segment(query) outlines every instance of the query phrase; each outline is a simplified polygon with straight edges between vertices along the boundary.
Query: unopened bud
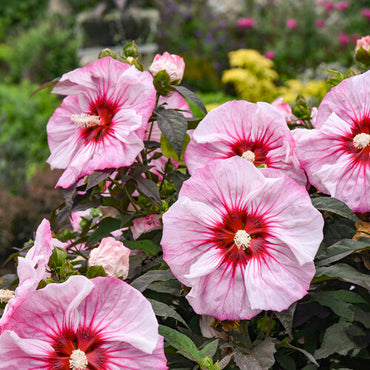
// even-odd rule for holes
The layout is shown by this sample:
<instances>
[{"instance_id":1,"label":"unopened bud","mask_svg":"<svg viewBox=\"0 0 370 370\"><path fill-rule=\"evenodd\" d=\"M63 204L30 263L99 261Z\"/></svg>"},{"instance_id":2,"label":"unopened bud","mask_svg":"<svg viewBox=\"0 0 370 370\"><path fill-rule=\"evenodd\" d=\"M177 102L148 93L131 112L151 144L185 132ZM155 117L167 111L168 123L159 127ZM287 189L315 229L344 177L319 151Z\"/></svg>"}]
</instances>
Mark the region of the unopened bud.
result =
<instances>
[{"instance_id":1,"label":"unopened bud","mask_svg":"<svg viewBox=\"0 0 370 370\"><path fill-rule=\"evenodd\" d=\"M113 58L114 59L118 58L117 57L116 53L112 50L108 48L101 50L98 57L99 59L109 56Z\"/></svg>"}]
</instances>

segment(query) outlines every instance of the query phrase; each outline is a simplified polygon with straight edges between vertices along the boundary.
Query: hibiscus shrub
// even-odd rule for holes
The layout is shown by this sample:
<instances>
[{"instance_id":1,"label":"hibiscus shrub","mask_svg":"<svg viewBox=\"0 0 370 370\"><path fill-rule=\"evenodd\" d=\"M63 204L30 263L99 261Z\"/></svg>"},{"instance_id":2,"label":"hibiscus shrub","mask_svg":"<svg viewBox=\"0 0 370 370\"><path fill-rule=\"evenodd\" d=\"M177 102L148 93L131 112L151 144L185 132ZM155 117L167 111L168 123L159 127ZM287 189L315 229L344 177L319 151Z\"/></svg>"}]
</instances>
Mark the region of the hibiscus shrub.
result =
<instances>
[{"instance_id":1,"label":"hibiscus shrub","mask_svg":"<svg viewBox=\"0 0 370 370\"><path fill-rule=\"evenodd\" d=\"M124 368L141 369L264 369L365 368L368 361L370 284L369 269L369 187L370 119L369 98L370 74L365 67L332 88L315 113L301 97L291 112L283 103L229 101L208 113L201 100L191 91L180 85L185 66L181 57L167 53L156 56L148 72L143 70L136 45L132 42L118 55L109 50L102 51L99 59L86 66L64 74L55 85L52 92L66 96L47 124L50 166L64 171L56 184L62 191L65 201L55 209L49 220L44 219L37 230L34 242L19 252L17 271L18 282L14 292L9 274L0 285L0 299L4 310L0 323L0 369L120 369ZM197 107L198 118L188 105Z\"/></svg>"}]
</instances>

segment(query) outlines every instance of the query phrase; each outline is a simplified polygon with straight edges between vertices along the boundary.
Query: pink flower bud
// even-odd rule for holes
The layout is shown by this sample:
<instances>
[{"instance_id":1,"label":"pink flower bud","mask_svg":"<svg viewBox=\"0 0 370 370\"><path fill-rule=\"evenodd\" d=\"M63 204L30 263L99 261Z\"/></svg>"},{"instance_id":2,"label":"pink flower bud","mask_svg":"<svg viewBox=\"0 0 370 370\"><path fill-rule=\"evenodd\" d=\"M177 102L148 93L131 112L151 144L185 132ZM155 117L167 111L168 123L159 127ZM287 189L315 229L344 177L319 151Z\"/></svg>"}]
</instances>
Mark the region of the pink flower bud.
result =
<instances>
[{"instance_id":1,"label":"pink flower bud","mask_svg":"<svg viewBox=\"0 0 370 370\"><path fill-rule=\"evenodd\" d=\"M323 19L317 19L315 23L317 28L321 28L323 27L325 23Z\"/></svg>"},{"instance_id":2,"label":"pink flower bud","mask_svg":"<svg viewBox=\"0 0 370 370\"><path fill-rule=\"evenodd\" d=\"M252 18L243 18L237 21L237 26L240 28L249 28L253 27L254 23L254 19Z\"/></svg>"},{"instance_id":3,"label":"pink flower bud","mask_svg":"<svg viewBox=\"0 0 370 370\"><path fill-rule=\"evenodd\" d=\"M295 29L297 26L297 21L294 19L288 19L286 22L286 24L287 28L291 29Z\"/></svg>"},{"instance_id":4,"label":"pink flower bud","mask_svg":"<svg viewBox=\"0 0 370 370\"><path fill-rule=\"evenodd\" d=\"M133 221L133 226L131 227L131 231L135 240L141 235L159 226L161 226L161 222L158 218L158 215L154 214L153 214L140 218L138 218Z\"/></svg>"},{"instance_id":5,"label":"pink flower bud","mask_svg":"<svg viewBox=\"0 0 370 370\"><path fill-rule=\"evenodd\" d=\"M361 47L367 51L369 51L370 49L370 37L369 35L361 38L356 41L356 46L355 50L356 54L357 52Z\"/></svg>"},{"instance_id":6,"label":"pink flower bud","mask_svg":"<svg viewBox=\"0 0 370 370\"><path fill-rule=\"evenodd\" d=\"M154 76L159 72L165 69L170 78L171 82L176 82L180 83L183 77L184 72L185 68L185 63L182 57L174 54L169 54L168 52L164 52L163 55L157 54L154 59L153 62L149 68L150 73Z\"/></svg>"},{"instance_id":7,"label":"pink flower bud","mask_svg":"<svg viewBox=\"0 0 370 370\"><path fill-rule=\"evenodd\" d=\"M269 50L268 52L267 50L264 54L264 56L268 59L274 59L276 54L275 53L273 50Z\"/></svg>"},{"instance_id":8,"label":"pink flower bud","mask_svg":"<svg viewBox=\"0 0 370 370\"><path fill-rule=\"evenodd\" d=\"M90 254L89 261L89 266L94 266L101 265L104 269L107 275L111 277L121 277L125 280L127 278L129 269L129 261L130 249L124 246L122 242L118 241L111 237L105 237L101 242L98 248L93 249Z\"/></svg>"},{"instance_id":9,"label":"pink flower bud","mask_svg":"<svg viewBox=\"0 0 370 370\"><path fill-rule=\"evenodd\" d=\"M343 11L341 10L346 10L348 7L348 3L345 1L341 1L336 4L337 9Z\"/></svg>"}]
</instances>

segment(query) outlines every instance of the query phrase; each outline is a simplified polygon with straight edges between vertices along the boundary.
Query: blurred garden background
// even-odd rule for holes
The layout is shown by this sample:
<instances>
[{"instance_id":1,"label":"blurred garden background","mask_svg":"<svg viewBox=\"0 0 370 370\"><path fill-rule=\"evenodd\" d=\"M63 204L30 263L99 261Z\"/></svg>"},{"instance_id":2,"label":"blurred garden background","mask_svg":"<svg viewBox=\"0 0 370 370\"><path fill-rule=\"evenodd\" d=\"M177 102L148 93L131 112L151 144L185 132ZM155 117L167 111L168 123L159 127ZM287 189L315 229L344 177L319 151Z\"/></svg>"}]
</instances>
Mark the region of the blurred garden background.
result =
<instances>
[{"instance_id":1,"label":"blurred garden background","mask_svg":"<svg viewBox=\"0 0 370 370\"><path fill-rule=\"evenodd\" d=\"M128 42L135 40L141 50L144 66L148 67L156 53L170 52L182 56L186 63L183 84L197 93L209 109L230 99L244 99L252 102L263 101L272 102L280 97L292 106L299 93L316 107L329 88L326 82L329 76L328 69L345 72L354 64L354 49L357 39L368 34L370 29L370 0L353 0L341 1L317 0L88 0L1 0L0 5L0 257L1 265L9 255L31 238L37 226L62 200L62 195L54 187L59 174L50 171L45 162L49 154L45 127L50 117L61 101L47 88L29 97L41 85L75 68L96 59L100 50L108 48L118 51Z\"/></svg>"}]
</instances>

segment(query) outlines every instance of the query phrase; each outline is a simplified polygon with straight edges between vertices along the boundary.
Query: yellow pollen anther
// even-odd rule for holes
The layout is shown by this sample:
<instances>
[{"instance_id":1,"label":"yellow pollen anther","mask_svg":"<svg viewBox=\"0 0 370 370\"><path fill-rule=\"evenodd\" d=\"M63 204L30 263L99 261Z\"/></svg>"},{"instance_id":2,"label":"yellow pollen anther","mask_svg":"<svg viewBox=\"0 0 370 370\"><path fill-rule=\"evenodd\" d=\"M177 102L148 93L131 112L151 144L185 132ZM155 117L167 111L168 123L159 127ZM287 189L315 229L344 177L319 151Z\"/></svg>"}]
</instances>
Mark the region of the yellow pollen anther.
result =
<instances>
[{"instance_id":1,"label":"yellow pollen anther","mask_svg":"<svg viewBox=\"0 0 370 370\"><path fill-rule=\"evenodd\" d=\"M365 133L360 133L353 138L353 144L356 149L363 149L368 146L369 146L370 142L370 135Z\"/></svg>"},{"instance_id":2,"label":"yellow pollen anther","mask_svg":"<svg viewBox=\"0 0 370 370\"><path fill-rule=\"evenodd\" d=\"M71 115L71 119L78 127L85 128L94 127L99 126L103 124L99 116L83 113L81 114L73 114Z\"/></svg>"},{"instance_id":3,"label":"yellow pollen anther","mask_svg":"<svg viewBox=\"0 0 370 370\"><path fill-rule=\"evenodd\" d=\"M253 163L255 160L255 153L254 155L253 151L248 150L248 151L243 152L242 157L243 158Z\"/></svg>"},{"instance_id":4,"label":"yellow pollen anther","mask_svg":"<svg viewBox=\"0 0 370 370\"><path fill-rule=\"evenodd\" d=\"M242 246L243 250L249 249L248 248L250 245L251 240L251 236L244 230L238 230L235 235L234 237L234 241L236 245L238 248L239 250Z\"/></svg>"},{"instance_id":5,"label":"yellow pollen anther","mask_svg":"<svg viewBox=\"0 0 370 370\"><path fill-rule=\"evenodd\" d=\"M84 370L88 366L88 362L87 357L85 353L79 349L75 349L77 350L73 350L69 361L69 367L74 370Z\"/></svg>"},{"instance_id":6,"label":"yellow pollen anther","mask_svg":"<svg viewBox=\"0 0 370 370\"><path fill-rule=\"evenodd\" d=\"M7 289L0 289L0 303L6 303L11 299L15 297L15 292Z\"/></svg>"}]
</instances>

